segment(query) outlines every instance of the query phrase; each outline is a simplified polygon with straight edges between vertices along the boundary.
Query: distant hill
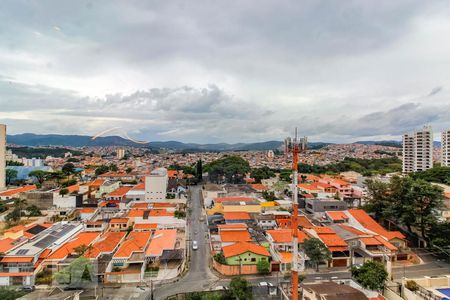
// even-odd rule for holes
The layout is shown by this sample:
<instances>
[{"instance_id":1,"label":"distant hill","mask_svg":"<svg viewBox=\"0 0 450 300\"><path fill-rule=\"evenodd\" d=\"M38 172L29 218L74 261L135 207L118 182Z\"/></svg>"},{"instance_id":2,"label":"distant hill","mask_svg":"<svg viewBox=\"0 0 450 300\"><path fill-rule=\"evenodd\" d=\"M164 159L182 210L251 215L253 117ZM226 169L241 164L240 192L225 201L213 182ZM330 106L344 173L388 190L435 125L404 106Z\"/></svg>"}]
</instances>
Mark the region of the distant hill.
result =
<instances>
[{"instance_id":1,"label":"distant hill","mask_svg":"<svg viewBox=\"0 0 450 300\"><path fill-rule=\"evenodd\" d=\"M359 141L354 143L357 144L376 145L386 146L390 146L393 147L402 148L402 141L390 140L386 140L384 141ZM434 141L433 144L434 147L441 147L441 142L437 141Z\"/></svg>"},{"instance_id":2,"label":"distant hill","mask_svg":"<svg viewBox=\"0 0 450 300\"><path fill-rule=\"evenodd\" d=\"M26 134L8 135L7 140L8 144L13 144L21 146L29 146L33 147L46 146L73 147L94 146L129 146L150 148L155 150L164 149L178 151L238 151L261 150L259 151L281 149L282 141L270 141L254 143L239 143L231 144L225 143L209 144L187 143L176 141L156 141L145 144L138 144L118 136L113 136L99 137L92 141L91 136L73 135L45 134L41 135L37 134L25 133ZM317 149L329 144L325 143L310 143L310 149Z\"/></svg>"},{"instance_id":3,"label":"distant hill","mask_svg":"<svg viewBox=\"0 0 450 300\"><path fill-rule=\"evenodd\" d=\"M353 144L357 144L374 145L388 146L393 147L400 148L402 147L402 143L401 141L391 140L386 140L382 141L358 141Z\"/></svg>"}]
</instances>

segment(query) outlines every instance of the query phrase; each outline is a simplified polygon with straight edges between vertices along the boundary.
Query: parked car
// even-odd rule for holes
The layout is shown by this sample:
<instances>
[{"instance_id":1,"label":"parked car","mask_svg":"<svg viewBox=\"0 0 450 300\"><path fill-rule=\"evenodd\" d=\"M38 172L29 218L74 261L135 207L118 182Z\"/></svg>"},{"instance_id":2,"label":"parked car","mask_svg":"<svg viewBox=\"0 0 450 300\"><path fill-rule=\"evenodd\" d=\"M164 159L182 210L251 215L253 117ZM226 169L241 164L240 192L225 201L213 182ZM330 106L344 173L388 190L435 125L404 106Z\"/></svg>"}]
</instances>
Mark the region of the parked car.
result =
<instances>
[{"instance_id":1,"label":"parked car","mask_svg":"<svg viewBox=\"0 0 450 300\"><path fill-rule=\"evenodd\" d=\"M260 282L259 281L258 286L263 287L273 286L273 284L269 282Z\"/></svg>"},{"instance_id":2,"label":"parked car","mask_svg":"<svg viewBox=\"0 0 450 300\"><path fill-rule=\"evenodd\" d=\"M194 240L192 244L192 248L193 250L197 250L198 248L198 242Z\"/></svg>"}]
</instances>

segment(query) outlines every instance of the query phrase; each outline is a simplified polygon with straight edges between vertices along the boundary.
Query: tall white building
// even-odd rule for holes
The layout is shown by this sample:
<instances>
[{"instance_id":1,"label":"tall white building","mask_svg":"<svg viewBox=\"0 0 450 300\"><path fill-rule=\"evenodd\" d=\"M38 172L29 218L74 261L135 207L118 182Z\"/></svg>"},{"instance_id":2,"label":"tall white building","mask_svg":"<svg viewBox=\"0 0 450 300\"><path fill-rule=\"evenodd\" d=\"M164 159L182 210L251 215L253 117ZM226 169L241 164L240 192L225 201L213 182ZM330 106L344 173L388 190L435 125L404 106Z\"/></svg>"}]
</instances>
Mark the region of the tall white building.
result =
<instances>
[{"instance_id":1,"label":"tall white building","mask_svg":"<svg viewBox=\"0 0 450 300\"><path fill-rule=\"evenodd\" d=\"M421 130L418 130L413 133L403 135L403 173L407 174L413 172L424 171L433 167L433 133L431 127L425 127Z\"/></svg>"},{"instance_id":2,"label":"tall white building","mask_svg":"<svg viewBox=\"0 0 450 300\"><path fill-rule=\"evenodd\" d=\"M149 175L145 177L145 200L148 202L160 202L165 200L167 191L168 181L168 176L167 169L163 168L158 169L154 170Z\"/></svg>"},{"instance_id":3,"label":"tall white building","mask_svg":"<svg viewBox=\"0 0 450 300\"><path fill-rule=\"evenodd\" d=\"M125 158L125 149L121 148L118 148L116 152L116 156L118 160L119 158L119 160L123 158L124 156Z\"/></svg>"},{"instance_id":4,"label":"tall white building","mask_svg":"<svg viewBox=\"0 0 450 300\"><path fill-rule=\"evenodd\" d=\"M5 189L6 185L6 181L5 183L6 177L6 125L2 124L0 124L0 191Z\"/></svg>"},{"instance_id":5,"label":"tall white building","mask_svg":"<svg viewBox=\"0 0 450 300\"><path fill-rule=\"evenodd\" d=\"M442 132L441 141L441 145L442 149L441 158L442 158L441 163L442 166L446 166L450 167L450 130L449 130Z\"/></svg>"}]
</instances>

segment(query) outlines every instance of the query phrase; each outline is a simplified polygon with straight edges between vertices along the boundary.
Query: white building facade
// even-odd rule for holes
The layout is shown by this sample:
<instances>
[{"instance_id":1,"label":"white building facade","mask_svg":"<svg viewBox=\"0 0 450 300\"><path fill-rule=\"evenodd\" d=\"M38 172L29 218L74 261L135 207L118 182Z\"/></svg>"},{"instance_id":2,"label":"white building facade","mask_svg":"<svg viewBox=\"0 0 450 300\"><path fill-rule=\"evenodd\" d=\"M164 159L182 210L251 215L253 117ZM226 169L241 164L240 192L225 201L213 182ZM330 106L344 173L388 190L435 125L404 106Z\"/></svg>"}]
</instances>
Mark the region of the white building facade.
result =
<instances>
[{"instance_id":1,"label":"white building facade","mask_svg":"<svg viewBox=\"0 0 450 300\"><path fill-rule=\"evenodd\" d=\"M4 190L6 187L6 136L6 125L2 124L0 124L0 191Z\"/></svg>"},{"instance_id":2,"label":"white building facade","mask_svg":"<svg viewBox=\"0 0 450 300\"><path fill-rule=\"evenodd\" d=\"M418 130L411 134L405 134L403 137L403 173L405 174L413 172L417 172L424 171L433 167L433 133L431 127L425 127L421 130Z\"/></svg>"},{"instance_id":3,"label":"white building facade","mask_svg":"<svg viewBox=\"0 0 450 300\"><path fill-rule=\"evenodd\" d=\"M145 177L145 200L148 202L160 202L165 200L167 191L168 182L168 178L167 169L163 168L160 168L153 171L149 175Z\"/></svg>"},{"instance_id":4,"label":"white building facade","mask_svg":"<svg viewBox=\"0 0 450 300\"><path fill-rule=\"evenodd\" d=\"M442 166L446 166L450 167L450 130L445 130L447 131L442 132L441 137L441 141L442 153L441 158L442 156L441 164Z\"/></svg>"}]
</instances>

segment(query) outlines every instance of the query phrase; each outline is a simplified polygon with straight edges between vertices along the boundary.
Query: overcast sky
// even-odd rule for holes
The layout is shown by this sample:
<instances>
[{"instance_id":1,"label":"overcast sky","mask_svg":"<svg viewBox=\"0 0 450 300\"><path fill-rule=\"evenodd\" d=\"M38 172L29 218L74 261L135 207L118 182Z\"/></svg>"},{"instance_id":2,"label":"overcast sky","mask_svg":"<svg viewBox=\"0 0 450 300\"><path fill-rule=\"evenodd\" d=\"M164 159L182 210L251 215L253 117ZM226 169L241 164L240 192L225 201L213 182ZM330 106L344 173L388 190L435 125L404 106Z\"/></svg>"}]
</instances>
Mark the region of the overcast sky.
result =
<instances>
[{"instance_id":1,"label":"overcast sky","mask_svg":"<svg viewBox=\"0 0 450 300\"><path fill-rule=\"evenodd\" d=\"M295 126L313 141L346 142L374 139L399 139L402 133L430 124L436 132L450 128L450 6L449 1L290 1L284 0L192 1L48 1L0 1L0 123L6 123L10 134L29 132L93 135L108 128L121 127L114 134L124 131L134 138L146 140L176 140L188 142L249 142L282 139L293 132Z\"/></svg>"}]
</instances>

